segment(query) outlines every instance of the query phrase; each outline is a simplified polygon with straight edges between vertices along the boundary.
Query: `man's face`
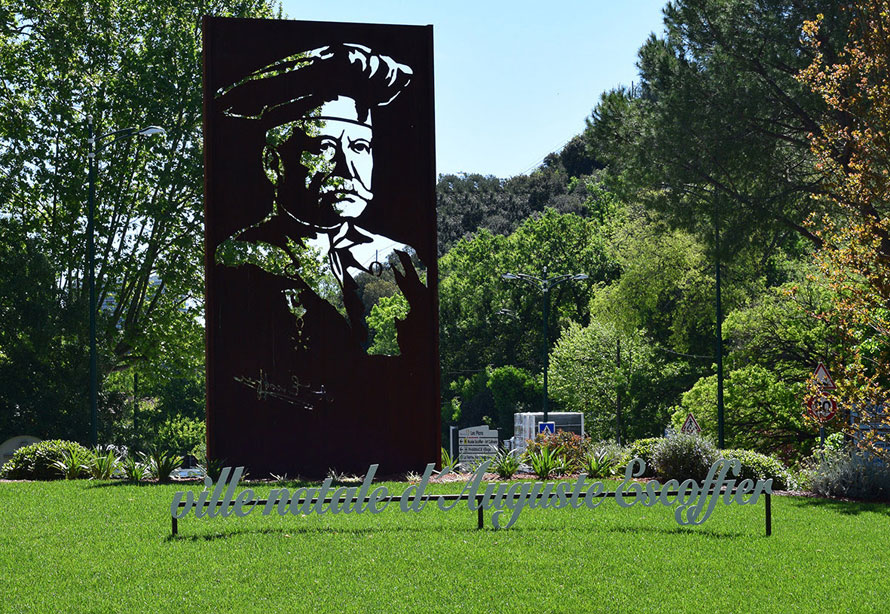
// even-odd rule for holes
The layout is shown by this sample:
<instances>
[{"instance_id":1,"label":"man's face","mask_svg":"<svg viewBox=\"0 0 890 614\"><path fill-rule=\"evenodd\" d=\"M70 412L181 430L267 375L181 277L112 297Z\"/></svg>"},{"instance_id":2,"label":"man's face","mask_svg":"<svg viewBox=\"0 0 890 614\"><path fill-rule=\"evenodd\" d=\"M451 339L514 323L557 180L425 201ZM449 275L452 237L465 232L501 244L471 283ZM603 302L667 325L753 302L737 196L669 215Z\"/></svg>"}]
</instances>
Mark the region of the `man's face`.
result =
<instances>
[{"instance_id":1,"label":"man's face","mask_svg":"<svg viewBox=\"0 0 890 614\"><path fill-rule=\"evenodd\" d=\"M373 133L369 117L366 123L361 123L357 115L354 101L349 98L341 97L321 107L322 122L317 137L320 147L320 158L317 162L315 174L307 177L307 182L317 185L321 198L335 207L343 218L354 218L360 215L373 197L372 184L373 157L372 144Z\"/></svg>"}]
</instances>

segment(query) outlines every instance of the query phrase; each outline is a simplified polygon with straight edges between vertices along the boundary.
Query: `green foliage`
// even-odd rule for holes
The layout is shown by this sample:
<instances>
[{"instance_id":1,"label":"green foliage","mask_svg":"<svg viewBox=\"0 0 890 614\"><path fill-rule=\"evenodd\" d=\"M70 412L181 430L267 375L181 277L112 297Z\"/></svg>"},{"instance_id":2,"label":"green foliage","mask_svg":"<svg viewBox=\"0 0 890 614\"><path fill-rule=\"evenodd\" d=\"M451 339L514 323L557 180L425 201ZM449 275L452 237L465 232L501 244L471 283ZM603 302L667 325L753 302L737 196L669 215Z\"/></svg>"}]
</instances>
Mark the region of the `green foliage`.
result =
<instances>
[{"instance_id":1,"label":"green foliage","mask_svg":"<svg viewBox=\"0 0 890 614\"><path fill-rule=\"evenodd\" d=\"M871 455L852 446L846 446L838 450L828 450L824 453L817 453L813 456L810 467L805 473L810 490L819 496L838 498L890 501L890 466Z\"/></svg>"},{"instance_id":2,"label":"green foliage","mask_svg":"<svg viewBox=\"0 0 890 614\"><path fill-rule=\"evenodd\" d=\"M492 459L490 467L501 479L510 479L518 470L521 463L519 455L513 450L508 450L505 448L500 448Z\"/></svg>"},{"instance_id":3,"label":"green foliage","mask_svg":"<svg viewBox=\"0 0 890 614\"><path fill-rule=\"evenodd\" d=\"M528 175L519 175L509 179L504 179L476 174L442 175L437 182L437 205L439 256L445 254L460 240L470 237L483 229L495 235L508 235L529 218L551 207L561 213L580 213L589 208L598 208L598 202L588 189L586 182L570 181L570 174L555 166L545 166ZM585 170L586 161L578 160L570 164L574 173ZM575 144L567 154L579 153Z\"/></svg>"},{"instance_id":4,"label":"green foliage","mask_svg":"<svg viewBox=\"0 0 890 614\"><path fill-rule=\"evenodd\" d=\"M727 373L724 384L724 438L727 446L752 450L766 454L776 454L790 460L799 459L808 452L812 443L812 428L803 421L804 381L788 384L780 380L772 371L758 365L749 365ZM709 376L698 381L691 390L683 394L681 405L671 418L674 429L679 430L689 412L693 413L705 437L715 438L717 434L716 401L716 376Z\"/></svg>"},{"instance_id":5,"label":"green foliage","mask_svg":"<svg viewBox=\"0 0 890 614\"><path fill-rule=\"evenodd\" d=\"M115 477L122 467L120 458L114 450L110 446L103 450L100 446L92 454L88 468L90 476L94 479L103 480L107 480Z\"/></svg>"},{"instance_id":6,"label":"green foliage","mask_svg":"<svg viewBox=\"0 0 890 614\"><path fill-rule=\"evenodd\" d=\"M609 477L615 474L619 458L615 453L606 448L591 448L583 460L582 469L588 476L596 478L602 478Z\"/></svg>"},{"instance_id":7,"label":"green foliage","mask_svg":"<svg viewBox=\"0 0 890 614\"><path fill-rule=\"evenodd\" d=\"M458 463L457 458L452 457L446 449L444 447L440 448L441 462L442 473L454 472Z\"/></svg>"},{"instance_id":8,"label":"green foliage","mask_svg":"<svg viewBox=\"0 0 890 614\"><path fill-rule=\"evenodd\" d=\"M673 223L713 237L712 219L716 210L724 230L725 254L733 254L742 246L759 242L765 247L789 240L788 229L812 238L802 223L814 206L809 197L818 181L807 145L807 134L820 132L819 124L827 114L825 104L794 77L811 62L812 52L800 35L803 22L821 12L826 16L825 53L834 54L841 48L848 15L837 2L822 0L800 3L777 0L758 2L751 0L678 0L667 5L664 11L665 34L661 37L651 36L639 51L640 82L637 87L616 89L605 94L589 119L585 136L588 146L607 166L615 184L671 216Z\"/></svg>"},{"instance_id":9,"label":"green foliage","mask_svg":"<svg viewBox=\"0 0 890 614\"><path fill-rule=\"evenodd\" d=\"M387 297L381 297L372 308L367 320L368 327L373 336L373 341L368 350L369 354L385 355L392 356L401 354L397 341L397 328L399 320L404 320L410 309L408 303L403 294L399 292Z\"/></svg>"},{"instance_id":10,"label":"green foliage","mask_svg":"<svg viewBox=\"0 0 890 614\"><path fill-rule=\"evenodd\" d=\"M486 424L490 427L499 429L501 439L507 439L513 436L514 414L518 412L534 411L540 406L542 397L542 385L533 375L518 367L508 365L497 368L489 367L469 377L459 378L452 383L450 390L455 395L454 402L457 411L449 416L450 420L465 425Z\"/></svg>"},{"instance_id":11,"label":"green foliage","mask_svg":"<svg viewBox=\"0 0 890 614\"><path fill-rule=\"evenodd\" d=\"M178 455L194 454L195 450L205 444L206 432L204 421L181 416L170 418L161 423L153 440L152 448Z\"/></svg>"},{"instance_id":12,"label":"green foliage","mask_svg":"<svg viewBox=\"0 0 890 614\"><path fill-rule=\"evenodd\" d=\"M72 447L64 452L61 459L54 461L51 465L66 479L78 479L86 476L90 474L91 467L95 458L95 454L91 451L86 449L82 450L76 447Z\"/></svg>"},{"instance_id":13,"label":"green foliage","mask_svg":"<svg viewBox=\"0 0 890 614\"><path fill-rule=\"evenodd\" d=\"M700 481L705 479L711 466L720 457L712 442L697 435L678 433L672 436L661 439L655 444L652 454L652 458L656 473L660 477L671 479L684 480L690 478Z\"/></svg>"},{"instance_id":14,"label":"green foliage","mask_svg":"<svg viewBox=\"0 0 890 614\"><path fill-rule=\"evenodd\" d=\"M842 350L841 344L834 331L824 322L812 315L825 309L832 301L832 297L824 281L811 268L797 265L798 270L788 273L792 280L754 296L750 303L734 310L727 315L723 328L732 361L738 364L757 364L769 369L779 381L804 382L810 375L815 365L822 361L833 363L835 358Z\"/></svg>"},{"instance_id":15,"label":"green foliage","mask_svg":"<svg viewBox=\"0 0 890 614\"><path fill-rule=\"evenodd\" d=\"M689 232L670 228L661 216L641 209L637 206L627 206L612 222L610 252L621 268L621 276L611 284L597 289L593 296L591 310L594 318L611 322L621 331L645 331L658 345L685 353L710 353L715 321L713 299L715 290L712 260L708 255L706 245ZM723 302L727 309L742 301L744 292L735 284L724 290Z\"/></svg>"},{"instance_id":16,"label":"green foliage","mask_svg":"<svg viewBox=\"0 0 890 614\"><path fill-rule=\"evenodd\" d=\"M573 432L564 431L560 429L555 433L538 433L534 440L529 440L526 451L528 455L542 450L547 450L552 454L565 459L566 469L570 471L578 470L582 466L590 445L590 440L588 436L583 437Z\"/></svg>"},{"instance_id":17,"label":"green foliage","mask_svg":"<svg viewBox=\"0 0 890 614\"><path fill-rule=\"evenodd\" d=\"M510 236L501 236L482 230L473 237L459 241L440 261L440 348L444 381L443 390L450 390L450 382L469 372L479 372L487 366L498 367L511 364L533 373L543 370L545 355L542 319L544 308L542 291L532 284L501 279L504 273L524 273L540 277L543 273L539 263L547 263L547 276L582 273L591 276L589 281L560 283L549 292L548 347L558 336L564 322L575 321L586 323L592 288L596 282L610 280L616 273L615 265L607 254L602 224L572 214L561 214L548 208L541 216L527 219Z\"/></svg>"},{"instance_id":18,"label":"green foliage","mask_svg":"<svg viewBox=\"0 0 890 614\"><path fill-rule=\"evenodd\" d=\"M623 468L631 461L637 457L645 461L646 465L645 471L642 477L654 477L655 473L655 464L653 460L656 447L663 439L659 437L637 439L627 446L623 455L619 463L619 468Z\"/></svg>"},{"instance_id":19,"label":"green foliage","mask_svg":"<svg viewBox=\"0 0 890 614\"><path fill-rule=\"evenodd\" d=\"M565 462L562 458L561 453L562 451L558 448L541 447L534 450L527 450L525 454L526 461L531 467L534 473L541 479L547 479L558 470L565 467Z\"/></svg>"},{"instance_id":20,"label":"green foliage","mask_svg":"<svg viewBox=\"0 0 890 614\"><path fill-rule=\"evenodd\" d=\"M139 458L131 454L124 457L121 462L122 470L126 479L135 482L140 482L146 480L149 476L149 470L148 466L139 460Z\"/></svg>"},{"instance_id":21,"label":"green foliage","mask_svg":"<svg viewBox=\"0 0 890 614\"><path fill-rule=\"evenodd\" d=\"M786 466L776 458L749 450L737 449L720 450L721 457L728 459L735 459L741 461L741 471L736 480L745 479L760 480L773 479L773 489L787 489L796 487L794 479Z\"/></svg>"},{"instance_id":22,"label":"green foliage","mask_svg":"<svg viewBox=\"0 0 890 614\"><path fill-rule=\"evenodd\" d=\"M154 450L147 454L141 454L143 464L147 466L148 471L151 477L162 483L171 481L171 473L181 466L183 459L182 457L170 452L158 450Z\"/></svg>"},{"instance_id":23,"label":"green foliage","mask_svg":"<svg viewBox=\"0 0 890 614\"><path fill-rule=\"evenodd\" d=\"M225 465L225 459L209 459L205 458L201 463L199 467L203 473L215 481L218 480Z\"/></svg>"},{"instance_id":24,"label":"green foliage","mask_svg":"<svg viewBox=\"0 0 890 614\"><path fill-rule=\"evenodd\" d=\"M5 218L0 199L0 438L18 433L26 433L42 438L82 439L86 437L89 418L87 392L87 346L77 338L82 333L88 314L85 301L77 297L64 309L58 308L53 265L46 253L47 241L15 218Z\"/></svg>"},{"instance_id":25,"label":"green foliage","mask_svg":"<svg viewBox=\"0 0 890 614\"><path fill-rule=\"evenodd\" d=\"M84 459L89 457L90 451L76 442L63 440L46 440L20 448L14 452L13 456L0 470L0 477L5 479L22 480L48 480L61 478L56 462L65 462L67 458Z\"/></svg>"},{"instance_id":26,"label":"green foliage","mask_svg":"<svg viewBox=\"0 0 890 614\"><path fill-rule=\"evenodd\" d=\"M640 334L621 334L613 324L594 319L586 328L571 322L552 351L550 363L550 389L552 397L568 411L581 411L585 416L585 430L592 438L601 439L617 436L616 396L620 395L622 409L621 428L622 438L628 434L633 437L659 431L666 412L660 405L653 403L652 389L660 386L663 375L657 365L651 344ZM619 343L621 354L620 368L617 363Z\"/></svg>"},{"instance_id":27,"label":"green foliage","mask_svg":"<svg viewBox=\"0 0 890 614\"><path fill-rule=\"evenodd\" d=\"M0 145L0 217L15 232L0 231L0 431L85 440L88 436L87 365L88 288L86 266L86 183L87 117L92 115L98 142L95 207L97 324L99 381L103 383L109 373L141 366L147 383L161 386L171 364L186 371L199 390L203 388L203 369L189 368L203 359L203 178L200 18L206 14L245 17L273 16L273 5L266 0L216 0L206 3L135 3L118 0L87 4L74 0L47 2L23 0L0 6ZM116 423L124 416L124 396L101 385L100 412L102 439L114 439ZM103 138L109 131L158 124L166 130L166 138Z\"/></svg>"}]
</instances>

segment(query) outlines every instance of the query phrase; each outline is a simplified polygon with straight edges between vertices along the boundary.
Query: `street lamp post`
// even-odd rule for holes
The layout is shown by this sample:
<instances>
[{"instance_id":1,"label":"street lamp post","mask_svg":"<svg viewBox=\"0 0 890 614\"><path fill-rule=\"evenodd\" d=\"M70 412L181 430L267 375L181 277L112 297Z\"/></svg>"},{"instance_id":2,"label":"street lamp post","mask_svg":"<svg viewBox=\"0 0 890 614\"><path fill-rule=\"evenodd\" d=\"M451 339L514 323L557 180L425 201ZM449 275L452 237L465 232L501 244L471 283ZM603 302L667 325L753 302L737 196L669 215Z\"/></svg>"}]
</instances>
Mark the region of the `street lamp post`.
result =
<instances>
[{"instance_id":1,"label":"street lamp post","mask_svg":"<svg viewBox=\"0 0 890 614\"><path fill-rule=\"evenodd\" d=\"M501 277L506 280L522 280L537 286L542 291L544 300L543 317L544 349L544 368L543 421L548 422L548 382L549 360L549 342L548 338L549 332L548 326L549 316L550 290L558 284L567 281L579 281L589 279L587 274L566 274L548 278L546 265L543 269L543 277L541 278L525 274L504 273Z\"/></svg>"},{"instance_id":2,"label":"street lamp post","mask_svg":"<svg viewBox=\"0 0 890 614\"><path fill-rule=\"evenodd\" d=\"M148 136L165 133L164 129L156 126L150 126L143 128L127 128L108 132L98 136L94 135L93 118L90 114L87 118L88 130L88 198L87 243L89 302L90 388L91 445L95 447L98 443L98 411L97 407L98 391L97 351L96 346L96 314L97 310L95 284L95 192L96 170L96 154L114 142L139 136Z\"/></svg>"}]
</instances>

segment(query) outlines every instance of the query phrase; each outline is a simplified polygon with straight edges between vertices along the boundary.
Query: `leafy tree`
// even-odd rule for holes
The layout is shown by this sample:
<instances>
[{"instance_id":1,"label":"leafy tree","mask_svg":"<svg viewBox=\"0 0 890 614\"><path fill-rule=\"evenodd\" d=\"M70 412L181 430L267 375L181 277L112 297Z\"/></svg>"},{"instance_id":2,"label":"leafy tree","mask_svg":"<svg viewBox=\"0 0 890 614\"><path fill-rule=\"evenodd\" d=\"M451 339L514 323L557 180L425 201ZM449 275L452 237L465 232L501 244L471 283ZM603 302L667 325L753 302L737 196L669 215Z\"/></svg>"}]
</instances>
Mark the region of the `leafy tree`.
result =
<instances>
[{"instance_id":1,"label":"leafy tree","mask_svg":"<svg viewBox=\"0 0 890 614\"><path fill-rule=\"evenodd\" d=\"M460 240L440 261L440 351L445 384L457 375L480 371L488 365L496 367L511 364L535 373L543 369L545 342L543 338L543 294L533 285L501 279L506 272L540 275L546 264L548 276L564 274L587 273L591 281L562 283L550 291L549 345L557 338L563 322L574 321L586 323L593 284L612 279L617 269L607 253L601 224L573 214L560 214L548 208L542 216L530 218L509 236L494 235L484 229L471 239Z\"/></svg>"},{"instance_id":2,"label":"leafy tree","mask_svg":"<svg viewBox=\"0 0 890 614\"><path fill-rule=\"evenodd\" d=\"M61 310L52 266L46 257L42 236L28 232L20 222L12 218L0 219L0 438L22 434L30 434L44 439L54 437L74 439L84 436L88 428L87 392L83 384L87 378L86 348L77 338L87 314L85 302L66 304Z\"/></svg>"},{"instance_id":3,"label":"leafy tree","mask_svg":"<svg viewBox=\"0 0 890 614\"><path fill-rule=\"evenodd\" d=\"M804 380L790 384L779 379L773 371L758 365L749 365L730 372L725 381L725 443L728 448L743 448L767 454L778 454L787 460L799 460L812 450L813 429L804 422L802 401L805 388ZM672 426L679 431L689 412L693 413L704 435L713 438L717 436L716 376L709 376L699 380L689 391L683 394L680 406L672 416Z\"/></svg>"},{"instance_id":4,"label":"leafy tree","mask_svg":"<svg viewBox=\"0 0 890 614\"><path fill-rule=\"evenodd\" d=\"M664 397L660 393L668 372L656 357L653 346L640 332L624 333L612 323L595 320L585 327L571 323L553 349L550 364L550 392L569 411L581 411L585 417L585 431L596 439L619 439L625 441L661 434L669 416L668 407L661 401ZM621 406L620 430L618 412L619 401Z\"/></svg>"},{"instance_id":5,"label":"leafy tree","mask_svg":"<svg viewBox=\"0 0 890 614\"><path fill-rule=\"evenodd\" d=\"M679 0L668 3L664 11L665 35L661 38L652 35L639 51L640 83L633 87L623 87L604 94L588 122L584 135L590 150L607 165L614 186L668 215L672 223L711 238L718 223L726 245L722 261L746 243L766 247L793 243L797 234L818 243L818 238L802 223L814 206L808 195L821 190L819 173L814 170L806 135L818 132L827 105L794 78L811 60L813 51L799 39L803 21L821 12L826 15L820 39L828 52L840 50L845 36L845 17L838 3L825 0L803 3L781 0Z\"/></svg>"},{"instance_id":6,"label":"leafy tree","mask_svg":"<svg viewBox=\"0 0 890 614\"><path fill-rule=\"evenodd\" d=\"M672 230L659 215L650 213L637 207L628 207L613 219L609 251L620 267L621 274L613 283L595 288L590 310L597 318L614 322L625 330L646 330L656 344L683 353L712 354L715 325L713 267L709 261L705 246L693 235L682 230ZM742 299L738 290L731 290L725 300L729 306Z\"/></svg>"},{"instance_id":7,"label":"leafy tree","mask_svg":"<svg viewBox=\"0 0 890 614\"><path fill-rule=\"evenodd\" d=\"M604 192L597 190L595 181L579 181L580 177L570 173L563 165L561 157L554 154L552 165L542 167L529 175L521 175L508 179L503 179L475 174L441 176L437 184L437 204L439 255L444 255L460 238L469 238L483 228L495 234L508 235L530 216L543 212L547 208L552 208L561 213L574 213L581 214L600 211ZM580 142L575 138L564 150L566 160L572 167L572 172L579 172L593 166L593 162L587 163L582 157Z\"/></svg>"},{"instance_id":8,"label":"leafy tree","mask_svg":"<svg viewBox=\"0 0 890 614\"><path fill-rule=\"evenodd\" d=\"M41 295L41 309L57 314L59 321L84 323L50 331L55 337L34 350L49 370L42 385L61 394L86 380L78 370L52 365L59 346L77 348L81 359L86 341L86 210L87 116L93 116L97 134L131 126L162 125L167 139L100 140L96 202L96 286L99 305L99 367L102 374L159 360L185 330L189 336L200 335L203 294L202 267L202 177L200 20L202 15L272 16L273 8L267 0L146 3L18 0L0 2L0 178L0 217L13 219L33 238L52 280L52 290ZM5 388L0 393L4 403L11 403ZM67 436L86 438L86 429ZM12 261L4 260L0 267L9 268ZM81 392L69 398L86 400ZM112 416L106 403L102 415Z\"/></svg>"},{"instance_id":9,"label":"leafy tree","mask_svg":"<svg viewBox=\"0 0 890 614\"><path fill-rule=\"evenodd\" d=\"M838 384L840 401L847 407L863 407L886 401L890 382L890 214L890 4L885 0L859 0L850 4L850 40L838 57L825 42L825 32L830 23L822 13L805 25L803 38L814 56L811 63L800 75L800 79L822 98L832 112L812 134L811 144L828 190L820 201L829 203L830 215L811 219L811 224L822 243L815 260L836 297L827 309L814 310L815 314L840 332L846 349ZM884 438L874 432L863 444L869 446ZM890 414L884 412L883 420L890 425Z\"/></svg>"},{"instance_id":10,"label":"leafy tree","mask_svg":"<svg viewBox=\"0 0 890 614\"><path fill-rule=\"evenodd\" d=\"M511 365L496 368L488 367L484 370L469 377L460 378L452 383L451 388L455 396L455 411L448 422L453 422L462 427L486 424L491 428L499 429L500 439L510 439L514 433L514 414L518 412L539 411L542 401L543 390L540 380L525 370Z\"/></svg>"},{"instance_id":11,"label":"leafy tree","mask_svg":"<svg viewBox=\"0 0 890 614\"><path fill-rule=\"evenodd\" d=\"M373 307L367 321L369 329L374 337L367 353L382 355L396 355L400 353L397 341L397 321L405 318L410 310L408 303L403 294L399 293L382 297Z\"/></svg>"},{"instance_id":12,"label":"leafy tree","mask_svg":"<svg viewBox=\"0 0 890 614\"><path fill-rule=\"evenodd\" d=\"M728 349L727 364L736 369L748 365L758 365L768 369L780 380L795 384L806 380L820 361L833 364L844 348L836 330L811 314L826 308L834 298L824 282L810 273L813 279L808 279L805 267L796 279L757 295L751 301L728 314L723 327ZM799 404L802 412L804 398L799 398Z\"/></svg>"}]
</instances>

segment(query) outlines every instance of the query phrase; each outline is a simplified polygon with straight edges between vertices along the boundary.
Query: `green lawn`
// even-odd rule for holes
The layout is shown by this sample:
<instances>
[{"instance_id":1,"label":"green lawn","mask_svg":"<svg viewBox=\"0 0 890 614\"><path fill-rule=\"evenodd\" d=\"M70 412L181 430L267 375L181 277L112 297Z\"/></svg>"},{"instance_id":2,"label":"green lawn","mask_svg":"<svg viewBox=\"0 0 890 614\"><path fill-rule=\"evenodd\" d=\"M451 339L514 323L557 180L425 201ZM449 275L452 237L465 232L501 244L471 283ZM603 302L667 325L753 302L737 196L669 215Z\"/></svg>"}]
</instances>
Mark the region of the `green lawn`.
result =
<instances>
[{"instance_id":1,"label":"green lawn","mask_svg":"<svg viewBox=\"0 0 890 614\"><path fill-rule=\"evenodd\" d=\"M773 536L764 537L763 501L754 506L718 506L705 525L679 528L669 507L620 509L612 498L597 509L526 510L509 530L476 529L476 514L462 505L447 513L430 506L420 513L405 514L393 507L379 514L266 517L196 519L192 514L180 521L180 537L170 538L169 502L182 485L127 485L111 482L74 481L46 483L0 483L0 612L656 612L887 612L890 608L890 506L773 496ZM462 484L429 486L430 492L459 492ZM256 485L257 494L265 496L271 485ZM388 484L398 494L407 484Z\"/></svg>"}]
</instances>

